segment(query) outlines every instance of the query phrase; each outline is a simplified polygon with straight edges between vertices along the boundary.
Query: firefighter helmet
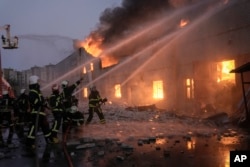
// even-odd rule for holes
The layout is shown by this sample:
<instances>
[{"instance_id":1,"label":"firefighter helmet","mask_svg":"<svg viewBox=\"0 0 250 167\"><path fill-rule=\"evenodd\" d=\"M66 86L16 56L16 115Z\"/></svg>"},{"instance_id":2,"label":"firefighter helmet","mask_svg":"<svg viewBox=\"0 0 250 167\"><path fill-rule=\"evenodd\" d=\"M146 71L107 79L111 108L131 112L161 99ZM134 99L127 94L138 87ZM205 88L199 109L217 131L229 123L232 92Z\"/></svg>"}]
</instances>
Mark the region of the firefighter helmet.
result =
<instances>
[{"instance_id":1,"label":"firefighter helmet","mask_svg":"<svg viewBox=\"0 0 250 167\"><path fill-rule=\"evenodd\" d=\"M24 89L24 88L20 90L20 94L21 94L25 93L26 89Z\"/></svg>"},{"instance_id":2,"label":"firefighter helmet","mask_svg":"<svg viewBox=\"0 0 250 167\"><path fill-rule=\"evenodd\" d=\"M69 82L67 80L64 80L64 82L63 80L61 84L63 88L67 86Z\"/></svg>"},{"instance_id":3,"label":"firefighter helmet","mask_svg":"<svg viewBox=\"0 0 250 167\"><path fill-rule=\"evenodd\" d=\"M72 106L71 109L71 113L75 113L78 112L78 107L76 106Z\"/></svg>"},{"instance_id":4,"label":"firefighter helmet","mask_svg":"<svg viewBox=\"0 0 250 167\"><path fill-rule=\"evenodd\" d=\"M39 77L35 75L31 76L30 76L29 80L29 84L32 85L33 84L37 84L39 79Z\"/></svg>"},{"instance_id":5,"label":"firefighter helmet","mask_svg":"<svg viewBox=\"0 0 250 167\"><path fill-rule=\"evenodd\" d=\"M52 91L58 91L59 89L59 85L57 84L53 84L52 87Z\"/></svg>"}]
</instances>

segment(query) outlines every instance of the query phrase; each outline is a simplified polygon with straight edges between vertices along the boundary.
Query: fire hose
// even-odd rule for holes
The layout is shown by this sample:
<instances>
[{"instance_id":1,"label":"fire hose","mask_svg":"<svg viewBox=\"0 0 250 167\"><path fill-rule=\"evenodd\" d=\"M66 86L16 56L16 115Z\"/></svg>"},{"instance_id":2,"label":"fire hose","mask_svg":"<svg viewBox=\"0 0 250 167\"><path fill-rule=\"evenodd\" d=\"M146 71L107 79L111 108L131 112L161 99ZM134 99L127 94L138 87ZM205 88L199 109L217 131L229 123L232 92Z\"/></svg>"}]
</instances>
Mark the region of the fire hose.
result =
<instances>
[{"instance_id":1,"label":"fire hose","mask_svg":"<svg viewBox=\"0 0 250 167\"><path fill-rule=\"evenodd\" d=\"M64 134L63 135L63 142L62 140L64 154L66 157L68 164L69 167L73 167L73 163L70 155L67 150L67 144L66 146L67 140L67 135L70 129L70 125L68 126L67 127L67 128Z\"/></svg>"},{"instance_id":2,"label":"fire hose","mask_svg":"<svg viewBox=\"0 0 250 167\"><path fill-rule=\"evenodd\" d=\"M70 125L69 123L69 127L68 125L65 133L64 133L62 137L64 138L62 138L63 142L62 140L63 151L68 163L68 165L69 167L73 167L73 163L71 159L71 157L67 150L67 144L66 146L67 140L67 135L69 131L71 126ZM38 148L38 144L37 133L38 129L39 117L41 109L41 106L38 110L37 114L36 112L35 125L35 147ZM35 166L38 167L40 166L39 161L38 151L36 149L35 154ZM6 128L11 126L0 125L0 128ZM14 125L14 126L18 123L15 121L17 120L13 121Z\"/></svg>"}]
</instances>

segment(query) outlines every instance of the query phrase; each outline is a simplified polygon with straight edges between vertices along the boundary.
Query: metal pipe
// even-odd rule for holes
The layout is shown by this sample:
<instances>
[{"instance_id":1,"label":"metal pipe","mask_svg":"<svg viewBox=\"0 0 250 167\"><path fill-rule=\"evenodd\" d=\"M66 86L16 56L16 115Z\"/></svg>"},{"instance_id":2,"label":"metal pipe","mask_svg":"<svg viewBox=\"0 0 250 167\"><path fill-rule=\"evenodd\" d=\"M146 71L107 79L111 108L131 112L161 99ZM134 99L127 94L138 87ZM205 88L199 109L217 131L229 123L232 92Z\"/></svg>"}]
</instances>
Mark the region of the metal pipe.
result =
<instances>
[{"instance_id":1,"label":"metal pipe","mask_svg":"<svg viewBox=\"0 0 250 167\"><path fill-rule=\"evenodd\" d=\"M246 100L245 90L244 83L243 72L241 72L241 78L242 84L243 96L245 108L246 115L246 119L248 122L249 119L249 117L248 114L249 116L248 112L247 99Z\"/></svg>"}]
</instances>

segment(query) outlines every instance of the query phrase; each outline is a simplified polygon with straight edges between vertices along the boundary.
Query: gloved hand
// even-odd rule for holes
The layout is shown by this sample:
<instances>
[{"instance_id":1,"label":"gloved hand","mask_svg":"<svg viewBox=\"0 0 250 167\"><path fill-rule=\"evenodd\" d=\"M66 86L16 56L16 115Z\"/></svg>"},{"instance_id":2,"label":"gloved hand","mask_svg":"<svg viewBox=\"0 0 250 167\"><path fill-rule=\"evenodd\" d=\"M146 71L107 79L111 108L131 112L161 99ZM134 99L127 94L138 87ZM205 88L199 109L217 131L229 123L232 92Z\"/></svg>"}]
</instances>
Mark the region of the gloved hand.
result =
<instances>
[{"instance_id":1,"label":"gloved hand","mask_svg":"<svg viewBox=\"0 0 250 167\"><path fill-rule=\"evenodd\" d=\"M82 77L75 83L78 85L79 85L84 78Z\"/></svg>"},{"instance_id":2,"label":"gloved hand","mask_svg":"<svg viewBox=\"0 0 250 167\"><path fill-rule=\"evenodd\" d=\"M106 101L107 103L108 99L106 97L100 101L104 104L105 104Z\"/></svg>"}]
</instances>

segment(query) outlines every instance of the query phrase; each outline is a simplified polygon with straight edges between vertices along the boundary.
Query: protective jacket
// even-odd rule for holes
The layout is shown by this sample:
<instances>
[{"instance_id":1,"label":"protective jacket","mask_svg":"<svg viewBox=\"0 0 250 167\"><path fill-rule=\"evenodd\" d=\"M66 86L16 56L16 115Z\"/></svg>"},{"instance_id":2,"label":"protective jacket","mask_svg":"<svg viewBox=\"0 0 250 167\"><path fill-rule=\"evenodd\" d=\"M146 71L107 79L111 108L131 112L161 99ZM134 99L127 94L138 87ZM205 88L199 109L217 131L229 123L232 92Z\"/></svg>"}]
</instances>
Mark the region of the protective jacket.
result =
<instances>
[{"instance_id":1,"label":"protective jacket","mask_svg":"<svg viewBox=\"0 0 250 167\"><path fill-rule=\"evenodd\" d=\"M14 99L12 98L8 95L3 95L3 99L2 97L0 104L1 112L9 112L13 109L14 103Z\"/></svg>"},{"instance_id":2,"label":"protective jacket","mask_svg":"<svg viewBox=\"0 0 250 167\"><path fill-rule=\"evenodd\" d=\"M24 93L20 95L17 100L17 104L20 110L23 111L27 111L29 108L29 96L26 94Z\"/></svg>"},{"instance_id":3,"label":"protective jacket","mask_svg":"<svg viewBox=\"0 0 250 167\"><path fill-rule=\"evenodd\" d=\"M89 107L92 108L99 107L100 105L100 101L101 103L102 99L98 91L91 91L90 95L89 96Z\"/></svg>"},{"instance_id":4,"label":"protective jacket","mask_svg":"<svg viewBox=\"0 0 250 167\"><path fill-rule=\"evenodd\" d=\"M34 145L34 143L36 135L36 129L39 129L40 126L42 130L46 141L47 143L51 142L51 135L49 125L45 112L45 101L43 96L40 91L39 86L38 84L32 84L31 86L30 84L29 99L31 109L31 113L32 121L28 134L27 139L28 137L28 144ZM39 114L39 115L36 114L40 113ZM38 127L35 126L38 125ZM37 121L39 122L36 122Z\"/></svg>"},{"instance_id":5,"label":"protective jacket","mask_svg":"<svg viewBox=\"0 0 250 167\"><path fill-rule=\"evenodd\" d=\"M106 120L105 122L104 114L102 113L101 104L107 101L107 99L106 98L102 99L98 91L96 90L92 91L91 92L88 98L89 98L89 115L87 119L86 124L89 124L91 121L93 117L93 113L96 112L100 120L100 123L105 124Z\"/></svg>"},{"instance_id":6,"label":"protective jacket","mask_svg":"<svg viewBox=\"0 0 250 167\"><path fill-rule=\"evenodd\" d=\"M75 84L68 86L64 88L63 89L62 93L61 94L62 99L63 97L63 102L64 106L66 109L71 107L72 105L72 95L77 86L81 83L81 80L78 80Z\"/></svg>"},{"instance_id":7,"label":"protective jacket","mask_svg":"<svg viewBox=\"0 0 250 167\"><path fill-rule=\"evenodd\" d=\"M63 108L62 98L59 93L52 93L49 99L49 104L53 112L56 111L54 112L60 111L58 112L62 112L64 107Z\"/></svg>"},{"instance_id":8,"label":"protective jacket","mask_svg":"<svg viewBox=\"0 0 250 167\"><path fill-rule=\"evenodd\" d=\"M29 101L31 109L31 114L34 114L39 112L41 115L45 115L44 111L45 107L45 101L43 95L41 93L39 88L35 88L37 87L35 85L31 85L30 88L29 97Z\"/></svg>"},{"instance_id":9,"label":"protective jacket","mask_svg":"<svg viewBox=\"0 0 250 167\"><path fill-rule=\"evenodd\" d=\"M14 131L14 124L12 116L13 118L13 113L14 99L12 98L7 94L8 95L3 95L3 98L1 100L0 120L0 145L4 144L3 143L2 129L1 127L3 126L4 120L8 122L9 123L5 126L9 127L9 131L7 143L8 141L9 145L12 141L12 139Z\"/></svg>"}]
</instances>

